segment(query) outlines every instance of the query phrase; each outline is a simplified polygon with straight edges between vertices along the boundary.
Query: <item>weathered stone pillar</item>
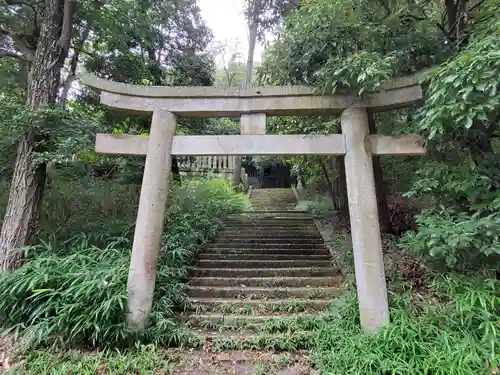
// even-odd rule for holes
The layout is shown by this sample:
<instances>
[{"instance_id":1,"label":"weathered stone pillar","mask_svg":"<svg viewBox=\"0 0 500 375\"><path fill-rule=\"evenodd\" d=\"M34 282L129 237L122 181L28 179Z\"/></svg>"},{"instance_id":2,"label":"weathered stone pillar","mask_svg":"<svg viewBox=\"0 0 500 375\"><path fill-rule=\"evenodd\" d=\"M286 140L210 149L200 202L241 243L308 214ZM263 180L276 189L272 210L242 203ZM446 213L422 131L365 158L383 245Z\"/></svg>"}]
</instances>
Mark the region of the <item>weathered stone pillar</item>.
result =
<instances>
[{"instance_id":1,"label":"weathered stone pillar","mask_svg":"<svg viewBox=\"0 0 500 375\"><path fill-rule=\"evenodd\" d=\"M233 169L232 182L234 187L238 187L240 184L241 172L242 168L241 163L242 159L241 156L235 156L233 160L234 160Z\"/></svg>"},{"instance_id":2,"label":"weathered stone pillar","mask_svg":"<svg viewBox=\"0 0 500 375\"><path fill-rule=\"evenodd\" d=\"M266 135L266 119L267 117L265 113L253 113L251 114L242 114L240 120L240 131L242 135ZM236 156L233 171L233 186L239 186L241 180L242 172L241 162L242 158L240 156Z\"/></svg>"},{"instance_id":3,"label":"weathered stone pillar","mask_svg":"<svg viewBox=\"0 0 500 375\"><path fill-rule=\"evenodd\" d=\"M348 108L342 113L341 124L346 144L345 167L348 196L348 200L354 257L357 289L359 304L361 325L365 331L373 331L389 322L389 311L379 224L372 159L372 155L367 112L366 108Z\"/></svg>"},{"instance_id":4,"label":"weathered stone pillar","mask_svg":"<svg viewBox=\"0 0 500 375\"><path fill-rule=\"evenodd\" d=\"M141 191L128 279L128 312L127 321L131 328L137 331L143 330L148 325L148 318L151 311L155 285L158 255L163 231L165 210L168 192L168 183L171 166L171 153L173 138L176 128L176 119L174 114L166 111L154 111L149 138L148 147Z\"/></svg>"}]
</instances>

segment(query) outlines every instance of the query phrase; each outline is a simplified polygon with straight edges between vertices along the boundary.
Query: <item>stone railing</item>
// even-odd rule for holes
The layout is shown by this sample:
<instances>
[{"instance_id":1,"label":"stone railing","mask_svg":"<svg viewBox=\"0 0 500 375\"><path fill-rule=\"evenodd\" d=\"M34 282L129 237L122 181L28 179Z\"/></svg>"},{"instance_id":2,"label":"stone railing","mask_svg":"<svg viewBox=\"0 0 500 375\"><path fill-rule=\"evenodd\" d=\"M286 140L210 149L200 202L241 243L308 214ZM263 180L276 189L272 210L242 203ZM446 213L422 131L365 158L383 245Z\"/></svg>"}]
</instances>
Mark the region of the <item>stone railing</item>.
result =
<instances>
[{"instance_id":1,"label":"stone railing","mask_svg":"<svg viewBox=\"0 0 500 375\"><path fill-rule=\"evenodd\" d=\"M181 156L177 158L180 171L185 172L207 172L211 171L228 172L232 172L234 165L234 156L201 156L195 157Z\"/></svg>"},{"instance_id":2,"label":"stone railing","mask_svg":"<svg viewBox=\"0 0 500 375\"><path fill-rule=\"evenodd\" d=\"M177 160L180 172L186 174L191 173L195 174L213 172L219 174L224 177L231 179L234 167L235 156L200 156L196 157L180 156ZM248 175L242 167L241 172L241 183L248 188Z\"/></svg>"}]
</instances>

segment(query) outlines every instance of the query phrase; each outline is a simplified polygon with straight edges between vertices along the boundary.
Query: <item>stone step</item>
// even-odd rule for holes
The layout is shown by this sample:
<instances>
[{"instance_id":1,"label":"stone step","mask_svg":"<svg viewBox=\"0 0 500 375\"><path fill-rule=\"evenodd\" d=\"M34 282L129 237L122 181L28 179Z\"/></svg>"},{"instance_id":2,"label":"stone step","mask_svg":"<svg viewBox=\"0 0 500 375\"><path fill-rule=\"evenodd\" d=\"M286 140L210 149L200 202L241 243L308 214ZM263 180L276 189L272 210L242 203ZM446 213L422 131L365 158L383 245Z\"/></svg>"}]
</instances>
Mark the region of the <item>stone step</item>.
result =
<instances>
[{"instance_id":1,"label":"stone step","mask_svg":"<svg viewBox=\"0 0 500 375\"><path fill-rule=\"evenodd\" d=\"M288 211L281 214L277 212L273 212L272 214L268 214L262 213L258 215L254 212L250 212L237 216L235 215L227 217L223 220L224 222L237 221L263 221L270 222L274 221L289 222L297 222L310 221L314 218L311 215L297 214Z\"/></svg>"},{"instance_id":2,"label":"stone step","mask_svg":"<svg viewBox=\"0 0 500 375\"><path fill-rule=\"evenodd\" d=\"M276 231L267 229L258 229L244 228L242 229L226 229L219 232L219 236L260 236L267 236L265 237L276 235L277 237L288 236L305 236L307 237L314 236L318 237L320 234L317 228L313 228L305 230L301 229L295 229L291 230L281 229Z\"/></svg>"},{"instance_id":3,"label":"stone step","mask_svg":"<svg viewBox=\"0 0 500 375\"><path fill-rule=\"evenodd\" d=\"M258 198L259 199L255 199L251 200L251 206L254 207L268 207L272 209L279 210L279 209L283 210L292 209L297 205L296 201L285 200L280 202L276 202L271 200Z\"/></svg>"},{"instance_id":4,"label":"stone step","mask_svg":"<svg viewBox=\"0 0 500 375\"><path fill-rule=\"evenodd\" d=\"M252 207L251 205L251 210L246 212L251 212L268 211L281 212L279 211L293 212L294 208L295 207L281 207L271 206L257 205L259 206L254 205Z\"/></svg>"},{"instance_id":5,"label":"stone step","mask_svg":"<svg viewBox=\"0 0 500 375\"><path fill-rule=\"evenodd\" d=\"M227 248L218 248L212 247L209 251L210 254L270 254L268 255L275 254L302 255L330 255L330 252L326 248L316 249L254 249L256 248L248 249L243 249L237 248L233 249Z\"/></svg>"},{"instance_id":6,"label":"stone step","mask_svg":"<svg viewBox=\"0 0 500 375\"><path fill-rule=\"evenodd\" d=\"M252 200L251 203L251 207L263 207L267 209L276 210L281 210L285 211L290 210L294 210L294 209L298 202L284 201L277 203L272 201L260 199L257 200Z\"/></svg>"},{"instance_id":7,"label":"stone step","mask_svg":"<svg viewBox=\"0 0 500 375\"><path fill-rule=\"evenodd\" d=\"M307 261L329 261L331 257L329 254L323 255L319 254L319 255L283 254L261 254L263 253L253 254L248 252L246 253L233 254L209 253L200 253L199 259L200 261L213 260L242 260L240 261L250 260L254 261L281 260L289 261L294 260L298 262Z\"/></svg>"},{"instance_id":8,"label":"stone step","mask_svg":"<svg viewBox=\"0 0 500 375\"><path fill-rule=\"evenodd\" d=\"M228 327L237 328L244 328L250 325L261 324L273 320L278 320L289 319L292 321L298 319L313 319L318 316L315 314L281 315L227 315L215 313L208 313L199 315L193 314L181 316L181 319L189 323L193 326L203 327L209 325L230 328Z\"/></svg>"},{"instance_id":9,"label":"stone step","mask_svg":"<svg viewBox=\"0 0 500 375\"><path fill-rule=\"evenodd\" d=\"M243 240L239 241L229 242L220 242L209 244L204 249L217 248L244 249L249 249L253 248L266 249L266 248L273 249L278 249L282 248L291 249L314 249L318 248L321 249L325 247L320 244L314 243L296 243L278 242L252 243L246 242Z\"/></svg>"},{"instance_id":10,"label":"stone step","mask_svg":"<svg viewBox=\"0 0 500 375\"><path fill-rule=\"evenodd\" d=\"M310 225L314 225L314 221L310 219L298 220L285 220L281 219L261 220L248 220L227 220L223 221L224 225L242 225L242 224L255 226L256 225L265 226L263 225L286 226L295 226Z\"/></svg>"},{"instance_id":11,"label":"stone step","mask_svg":"<svg viewBox=\"0 0 500 375\"><path fill-rule=\"evenodd\" d=\"M206 340L213 342L215 346L220 345L223 347L234 347L243 350L254 350L263 346L269 350L273 350L281 352L285 352L290 351L289 343L290 339L290 332L283 332L271 333L262 331L259 324L258 330L240 329L236 330L232 329L204 329L192 327L192 333L202 337ZM294 345L294 350L306 349L310 349L310 343L316 334L312 331L305 330L294 334L297 341ZM289 374L298 374L306 373L307 369L301 372L294 371Z\"/></svg>"},{"instance_id":12,"label":"stone step","mask_svg":"<svg viewBox=\"0 0 500 375\"><path fill-rule=\"evenodd\" d=\"M294 211L296 206L296 203L291 203L277 204L269 202L254 202L256 201L252 202L250 206L253 210L266 211Z\"/></svg>"},{"instance_id":13,"label":"stone step","mask_svg":"<svg viewBox=\"0 0 500 375\"><path fill-rule=\"evenodd\" d=\"M294 225L298 226L305 225L314 225L314 221L310 218L304 219L292 219L294 220L286 219L260 219L256 218L248 219L243 219L225 220L222 222L226 225L239 224L247 224L258 225L256 224L266 225L270 224L275 225L280 224L281 226L286 225Z\"/></svg>"},{"instance_id":14,"label":"stone step","mask_svg":"<svg viewBox=\"0 0 500 375\"><path fill-rule=\"evenodd\" d=\"M193 298L188 301L193 305L193 310L210 311L216 311L222 313L255 314L265 314L281 312L325 311L333 302L332 300L314 299L287 299L279 300L257 299L225 299L203 298Z\"/></svg>"},{"instance_id":15,"label":"stone step","mask_svg":"<svg viewBox=\"0 0 500 375\"><path fill-rule=\"evenodd\" d=\"M326 267L332 267L331 262L327 260L302 260L299 262L296 260L201 260L197 263L198 268L288 268L286 267L295 268Z\"/></svg>"},{"instance_id":16,"label":"stone step","mask_svg":"<svg viewBox=\"0 0 500 375\"><path fill-rule=\"evenodd\" d=\"M233 232L240 233L256 233L254 232L271 234L274 233L280 234L281 233L295 233L299 234L306 233L318 233L318 230L316 226L311 225L303 226L305 225L297 226L283 226L261 225L258 226L254 225L227 225L222 228L223 233Z\"/></svg>"},{"instance_id":17,"label":"stone step","mask_svg":"<svg viewBox=\"0 0 500 375\"><path fill-rule=\"evenodd\" d=\"M245 240L279 239L302 240L319 240L323 241L323 239L319 232L315 234L311 233L304 233L286 232L277 234L275 233L269 232L258 234L251 232L237 233L231 232L227 232L221 231L216 240L237 239L241 238Z\"/></svg>"},{"instance_id":18,"label":"stone step","mask_svg":"<svg viewBox=\"0 0 500 375\"><path fill-rule=\"evenodd\" d=\"M295 233L299 234L304 233L318 233L318 230L316 226L274 226L270 225L266 226L237 225L236 225L229 226L224 226L225 232L230 231L234 233L240 233L246 231L251 231L259 233L274 233L275 231L280 232Z\"/></svg>"},{"instance_id":19,"label":"stone step","mask_svg":"<svg viewBox=\"0 0 500 375\"><path fill-rule=\"evenodd\" d=\"M224 278L218 277L197 277L193 278L189 281L189 285L194 286L211 286L260 287L331 287L340 285L343 281L343 277L339 275L331 277L261 277L257 278L239 277L228 277Z\"/></svg>"},{"instance_id":20,"label":"stone step","mask_svg":"<svg viewBox=\"0 0 500 375\"><path fill-rule=\"evenodd\" d=\"M266 194L252 194L251 199L253 201L257 201L261 200L273 202L278 203L282 203L281 204L286 202L295 203L297 202L295 195L291 194L284 194L279 196L275 196Z\"/></svg>"},{"instance_id":21,"label":"stone step","mask_svg":"<svg viewBox=\"0 0 500 375\"><path fill-rule=\"evenodd\" d=\"M275 210L265 211L267 210L258 211L254 210L243 213L233 213L228 215L227 218L256 217L254 218L266 217L273 218L277 217L282 218L296 218L300 217L309 218L313 217L314 215L306 211L295 209L293 211L287 210L281 211Z\"/></svg>"},{"instance_id":22,"label":"stone step","mask_svg":"<svg viewBox=\"0 0 500 375\"><path fill-rule=\"evenodd\" d=\"M215 267L209 268L190 267L189 271L190 275L194 277L234 277L235 275L239 277L321 277L336 276L341 274L340 270L329 265L322 267L304 267L274 268L228 268L230 267L218 268Z\"/></svg>"},{"instance_id":23,"label":"stone step","mask_svg":"<svg viewBox=\"0 0 500 375\"><path fill-rule=\"evenodd\" d=\"M231 220L223 221L226 225L233 224L250 224L255 225L259 223L263 225L274 224L274 225L281 224L281 226L286 225L314 225L314 220L310 218L301 220L273 219L265 220L253 219Z\"/></svg>"},{"instance_id":24,"label":"stone step","mask_svg":"<svg viewBox=\"0 0 500 375\"><path fill-rule=\"evenodd\" d=\"M230 237L223 236L216 239L216 244L223 244L228 243L241 242L247 244L270 244L274 243L287 244L323 244L323 239L319 238L299 238L281 237L277 238L265 237L256 238L248 237L244 238Z\"/></svg>"},{"instance_id":25,"label":"stone step","mask_svg":"<svg viewBox=\"0 0 500 375\"><path fill-rule=\"evenodd\" d=\"M251 199L252 202L259 201L267 201L273 203L279 204L290 203L296 203L297 201L295 195L291 194L287 194L278 196L274 196L265 194L252 194Z\"/></svg>"},{"instance_id":26,"label":"stone step","mask_svg":"<svg viewBox=\"0 0 500 375\"><path fill-rule=\"evenodd\" d=\"M236 298L265 299L301 298L324 299L332 299L338 297L341 293L341 288L335 287L289 287L285 288L255 287L249 287L211 286L187 286L186 293L188 297L219 298L228 298L232 299Z\"/></svg>"}]
</instances>

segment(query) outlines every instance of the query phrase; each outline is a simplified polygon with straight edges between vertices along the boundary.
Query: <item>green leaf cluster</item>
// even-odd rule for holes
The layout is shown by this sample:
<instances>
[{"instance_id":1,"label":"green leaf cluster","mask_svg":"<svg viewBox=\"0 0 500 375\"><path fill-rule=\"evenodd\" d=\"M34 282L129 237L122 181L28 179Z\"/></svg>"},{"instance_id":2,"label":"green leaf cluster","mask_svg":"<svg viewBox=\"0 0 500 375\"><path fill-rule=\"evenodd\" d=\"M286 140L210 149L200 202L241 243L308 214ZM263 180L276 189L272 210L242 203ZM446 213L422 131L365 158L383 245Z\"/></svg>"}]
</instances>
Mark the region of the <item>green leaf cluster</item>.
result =
<instances>
[{"instance_id":1,"label":"green leaf cluster","mask_svg":"<svg viewBox=\"0 0 500 375\"><path fill-rule=\"evenodd\" d=\"M54 242L47 242L24 250L28 257L22 267L0 278L0 320L3 328L23 334L28 343L34 345L54 343L84 343L94 346L121 346L135 339L125 324L127 289L126 285L131 252L130 229L117 238L110 233L93 234L83 233L74 236L54 247ZM222 223L221 219L228 213L247 208L249 203L247 198L234 192L229 182L224 180L195 181L172 187L162 250L160 256L153 310L150 328L144 332L143 340L167 345L190 342L191 338L177 324L173 318L174 311L185 308L186 302L182 284L187 277L187 266L194 258L197 248L216 234Z\"/></svg>"}]
</instances>

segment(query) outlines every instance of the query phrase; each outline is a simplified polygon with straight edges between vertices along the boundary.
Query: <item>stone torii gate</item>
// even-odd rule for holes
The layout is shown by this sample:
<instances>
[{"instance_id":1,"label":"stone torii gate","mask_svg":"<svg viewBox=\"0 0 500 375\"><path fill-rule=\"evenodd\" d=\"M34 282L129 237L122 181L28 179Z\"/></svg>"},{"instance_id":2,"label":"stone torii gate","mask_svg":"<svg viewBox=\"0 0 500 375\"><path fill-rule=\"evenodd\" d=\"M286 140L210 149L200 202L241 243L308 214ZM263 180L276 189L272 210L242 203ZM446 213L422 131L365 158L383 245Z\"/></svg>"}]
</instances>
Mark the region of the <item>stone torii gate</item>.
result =
<instances>
[{"instance_id":1,"label":"stone torii gate","mask_svg":"<svg viewBox=\"0 0 500 375\"><path fill-rule=\"evenodd\" d=\"M128 322L133 329L140 330L146 327L153 300L158 256L163 227L172 155L196 156L293 155L345 155L345 166L358 298L361 324L365 331L373 331L389 322L389 312L372 161L372 155L424 155L426 151L421 138L415 135L395 136L369 135L367 110L376 112L393 110L409 106L422 100L422 93L417 76L401 77L383 87L383 91L363 99L347 95L316 96L311 88L298 86L254 88L247 90L235 88L221 89L213 87L166 87L123 84L85 75L82 82L101 91L100 101L104 105L137 114L153 114L149 136L97 134L96 151L104 154L145 155L146 159L128 279ZM301 135L266 135L266 116L300 116L341 115L342 134L305 136ZM189 136L175 136L177 116L230 117L241 116L241 135Z\"/></svg>"}]
</instances>

